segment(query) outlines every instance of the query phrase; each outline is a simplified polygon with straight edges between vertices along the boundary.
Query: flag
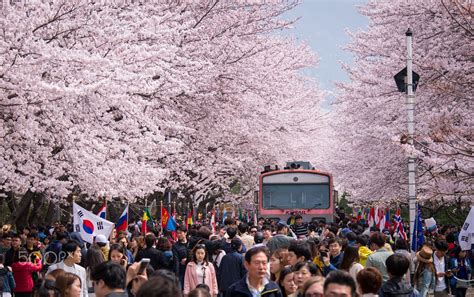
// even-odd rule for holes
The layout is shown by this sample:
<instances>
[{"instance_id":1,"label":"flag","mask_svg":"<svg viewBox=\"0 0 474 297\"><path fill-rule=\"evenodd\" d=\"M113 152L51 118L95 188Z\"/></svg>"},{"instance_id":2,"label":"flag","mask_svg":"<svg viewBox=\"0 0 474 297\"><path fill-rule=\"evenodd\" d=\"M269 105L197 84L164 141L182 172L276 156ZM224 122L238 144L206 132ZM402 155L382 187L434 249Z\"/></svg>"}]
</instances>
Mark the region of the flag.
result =
<instances>
[{"instance_id":1,"label":"flag","mask_svg":"<svg viewBox=\"0 0 474 297\"><path fill-rule=\"evenodd\" d=\"M401 209L397 208L396 213L394 220L394 232L397 232L400 238L402 238L405 240L407 240L407 235L404 229L403 222L402 218L401 220L400 210Z\"/></svg>"},{"instance_id":2,"label":"flag","mask_svg":"<svg viewBox=\"0 0 474 297\"><path fill-rule=\"evenodd\" d=\"M162 215L162 219L161 223L162 227L163 230L172 231L176 231L177 229L177 224L173 217L169 215L168 211L164 208L162 206L162 211L161 209Z\"/></svg>"},{"instance_id":3,"label":"flag","mask_svg":"<svg viewBox=\"0 0 474 297\"><path fill-rule=\"evenodd\" d=\"M375 209L372 207L369 212L368 221L369 227L373 227L375 223Z\"/></svg>"},{"instance_id":4,"label":"flag","mask_svg":"<svg viewBox=\"0 0 474 297\"><path fill-rule=\"evenodd\" d=\"M142 220L141 231L144 236L148 231L148 228L147 223L152 220L152 217L150 213L148 208L146 206L145 208L142 217L141 222Z\"/></svg>"},{"instance_id":5,"label":"flag","mask_svg":"<svg viewBox=\"0 0 474 297\"><path fill-rule=\"evenodd\" d=\"M224 222L227 216L227 211L225 207L224 208L222 220L222 225L224 225Z\"/></svg>"},{"instance_id":6,"label":"flag","mask_svg":"<svg viewBox=\"0 0 474 297\"><path fill-rule=\"evenodd\" d=\"M243 222L244 220L244 218L243 213L241 208L239 206L238 211L238 213L239 221Z\"/></svg>"},{"instance_id":7,"label":"flag","mask_svg":"<svg viewBox=\"0 0 474 297\"><path fill-rule=\"evenodd\" d=\"M215 234L216 230L216 215L215 210L212 210L211 215L211 220L210 222L213 234Z\"/></svg>"},{"instance_id":8,"label":"flag","mask_svg":"<svg viewBox=\"0 0 474 297\"><path fill-rule=\"evenodd\" d=\"M421 209L418 204L417 206L417 210L415 219L414 224L414 228L412 236L412 251L416 252L423 245L424 241L424 237L422 223L422 214Z\"/></svg>"},{"instance_id":9,"label":"flag","mask_svg":"<svg viewBox=\"0 0 474 297\"><path fill-rule=\"evenodd\" d=\"M386 229L390 229L390 209L387 209L385 215L385 221L384 228Z\"/></svg>"},{"instance_id":10,"label":"flag","mask_svg":"<svg viewBox=\"0 0 474 297\"><path fill-rule=\"evenodd\" d=\"M103 235L107 238L109 237L114 227L114 223L108 221L83 208L74 202L73 205L73 217L74 231L79 233L84 241L89 243L93 243L94 237L98 235Z\"/></svg>"},{"instance_id":11,"label":"flag","mask_svg":"<svg viewBox=\"0 0 474 297\"><path fill-rule=\"evenodd\" d=\"M187 221L186 225L187 229L190 224L192 226L194 224L194 220L192 211L188 211L187 217Z\"/></svg>"},{"instance_id":12,"label":"flag","mask_svg":"<svg viewBox=\"0 0 474 297\"><path fill-rule=\"evenodd\" d=\"M469 250L471 249L471 245L474 244L474 206L471 206L470 212L469 213L463 225L458 237L459 243L461 250Z\"/></svg>"},{"instance_id":13,"label":"flag","mask_svg":"<svg viewBox=\"0 0 474 297\"><path fill-rule=\"evenodd\" d=\"M254 226L258 226L257 214L258 213L254 212Z\"/></svg>"},{"instance_id":14,"label":"flag","mask_svg":"<svg viewBox=\"0 0 474 297\"><path fill-rule=\"evenodd\" d=\"M119 218L119 219L115 226L117 232L122 231L127 231L128 225L128 212L129 206L127 203L127 205Z\"/></svg>"},{"instance_id":15,"label":"flag","mask_svg":"<svg viewBox=\"0 0 474 297\"><path fill-rule=\"evenodd\" d=\"M360 207L357 213L357 221L360 221L362 218L362 211Z\"/></svg>"},{"instance_id":16,"label":"flag","mask_svg":"<svg viewBox=\"0 0 474 297\"><path fill-rule=\"evenodd\" d=\"M385 227L385 225L386 219L384 210L382 208L378 208L377 211L377 216L376 216L378 221L376 225L379 230L382 231Z\"/></svg>"},{"instance_id":17,"label":"flag","mask_svg":"<svg viewBox=\"0 0 474 297\"><path fill-rule=\"evenodd\" d=\"M97 216L101 217L102 219L106 219L106 202L104 202L104 203L101 207L97 213Z\"/></svg>"}]
</instances>

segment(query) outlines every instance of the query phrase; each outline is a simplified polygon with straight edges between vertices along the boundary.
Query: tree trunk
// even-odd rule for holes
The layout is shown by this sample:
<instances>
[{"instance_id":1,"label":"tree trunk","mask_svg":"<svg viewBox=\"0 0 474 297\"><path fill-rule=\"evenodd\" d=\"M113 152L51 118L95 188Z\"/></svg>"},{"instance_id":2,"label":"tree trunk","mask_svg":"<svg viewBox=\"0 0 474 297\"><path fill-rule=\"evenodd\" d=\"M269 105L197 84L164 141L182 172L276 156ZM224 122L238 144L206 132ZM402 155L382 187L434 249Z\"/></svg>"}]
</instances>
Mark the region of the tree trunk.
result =
<instances>
[{"instance_id":1,"label":"tree trunk","mask_svg":"<svg viewBox=\"0 0 474 297\"><path fill-rule=\"evenodd\" d=\"M48 208L46 212L46 215L44 219L44 223L46 226L50 226L52 225L55 218L55 213L56 205L52 199L50 199L49 202Z\"/></svg>"},{"instance_id":2,"label":"tree trunk","mask_svg":"<svg viewBox=\"0 0 474 297\"><path fill-rule=\"evenodd\" d=\"M39 217L42 212L43 205L45 204L45 197L44 193L35 193L33 197L33 208L30 214L28 221L29 225L38 225L39 221Z\"/></svg>"},{"instance_id":3,"label":"tree trunk","mask_svg":"<svg viewBox=\"0 0 474 297\"><path fill-rule=\"evenodd\" d=\"M9 221L12 225L16 225L18 231L22 227L26 226L28 222L28 217L29 209L34 193L29 190L22 196L22 197L18 205L13 211Z\"/></svg>"}]
</instances>

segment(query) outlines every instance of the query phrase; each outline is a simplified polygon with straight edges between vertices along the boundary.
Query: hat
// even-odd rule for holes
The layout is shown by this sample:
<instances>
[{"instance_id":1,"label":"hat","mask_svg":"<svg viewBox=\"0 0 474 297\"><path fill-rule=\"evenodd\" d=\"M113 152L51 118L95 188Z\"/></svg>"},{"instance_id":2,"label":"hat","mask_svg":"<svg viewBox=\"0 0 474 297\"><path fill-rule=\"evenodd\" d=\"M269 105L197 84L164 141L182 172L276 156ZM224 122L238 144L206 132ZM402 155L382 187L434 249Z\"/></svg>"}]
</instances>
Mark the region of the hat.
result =
<instances>
[{"instance_id":1,"label":"hat","mask_svg":"<svg viewBox=\"0 0 474 297\"><path fill-rule=\"evenodd\" d=\"M98 243L102 243L106 244L107 242L107 238L104 236L106 235L100 234L95 237L95 242Z\"/></svg>"},{"instance_id":2,"label":"hat","mask_svg":"<svg viewBox=\"0 0 474 297\"><path fill-rule=\"evenodd\" d=\"M430 247L425 245L425 246L422 247L420 251L416 253L416 257L418 260L419 261L423 263L432 263L433 261L432 254L433 256L433 251Z\"/></svg>"}]
</instances>

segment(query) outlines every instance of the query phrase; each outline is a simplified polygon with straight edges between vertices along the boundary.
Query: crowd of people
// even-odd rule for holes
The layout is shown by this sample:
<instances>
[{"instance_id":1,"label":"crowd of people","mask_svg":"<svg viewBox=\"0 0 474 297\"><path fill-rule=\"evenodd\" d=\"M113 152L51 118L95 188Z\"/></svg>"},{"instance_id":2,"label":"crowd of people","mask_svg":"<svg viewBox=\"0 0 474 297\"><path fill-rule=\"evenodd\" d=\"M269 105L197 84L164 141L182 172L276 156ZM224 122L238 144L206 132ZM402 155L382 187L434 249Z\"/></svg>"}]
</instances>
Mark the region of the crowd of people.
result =
<instances>
[{"instance_id":1,"label":"crowd of people","mask_svg":"<svg viewBox=\"0 0 474 297\"><path fill-rule=\"evenodd\" d=\"M26 227L15 233L8 224L1 229L0 260L0 296L54 296L71 297L172 296L222 296L226 297L241 296L305 296L309 297L400 296L465 296L471 279L471 251L464 251L456 244L458 229L450 226L438 228L438 232L426 240L416 253L410 253L407 241L388 232L356 222L341 221L337 224L320 222L315 225L304 223L301 216L296 216L295 225L260 219L256 225L229 218L213 232L210 225L179 226L175 235L155 228L143 235L132 223L127 232L114 233L108 238L102 235L95 236L93 244L86 244L72 228L58 223L48 228Z\"/></svg>"}]
</instances>

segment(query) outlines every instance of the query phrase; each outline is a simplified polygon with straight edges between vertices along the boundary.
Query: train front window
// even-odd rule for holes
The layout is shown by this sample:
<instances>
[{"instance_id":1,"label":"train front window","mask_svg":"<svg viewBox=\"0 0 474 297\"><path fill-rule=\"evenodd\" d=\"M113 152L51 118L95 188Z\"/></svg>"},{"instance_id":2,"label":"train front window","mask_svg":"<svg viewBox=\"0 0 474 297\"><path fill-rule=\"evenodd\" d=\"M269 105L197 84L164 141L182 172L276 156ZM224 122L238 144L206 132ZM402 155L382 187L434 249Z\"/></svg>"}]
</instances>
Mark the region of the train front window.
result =
<instances>
[{"instance_id":1,"label":"train front window","mask_svg":"<svg viewBox=\"0 0 474 297\"><path fill-rule=\"evenodd\" d=\"M330 205L329 197L329 184L263 184L262 193L262 203L263 209L279 209L283 210L290 209L328 209Z\"/></svg>"}]
</instances>

